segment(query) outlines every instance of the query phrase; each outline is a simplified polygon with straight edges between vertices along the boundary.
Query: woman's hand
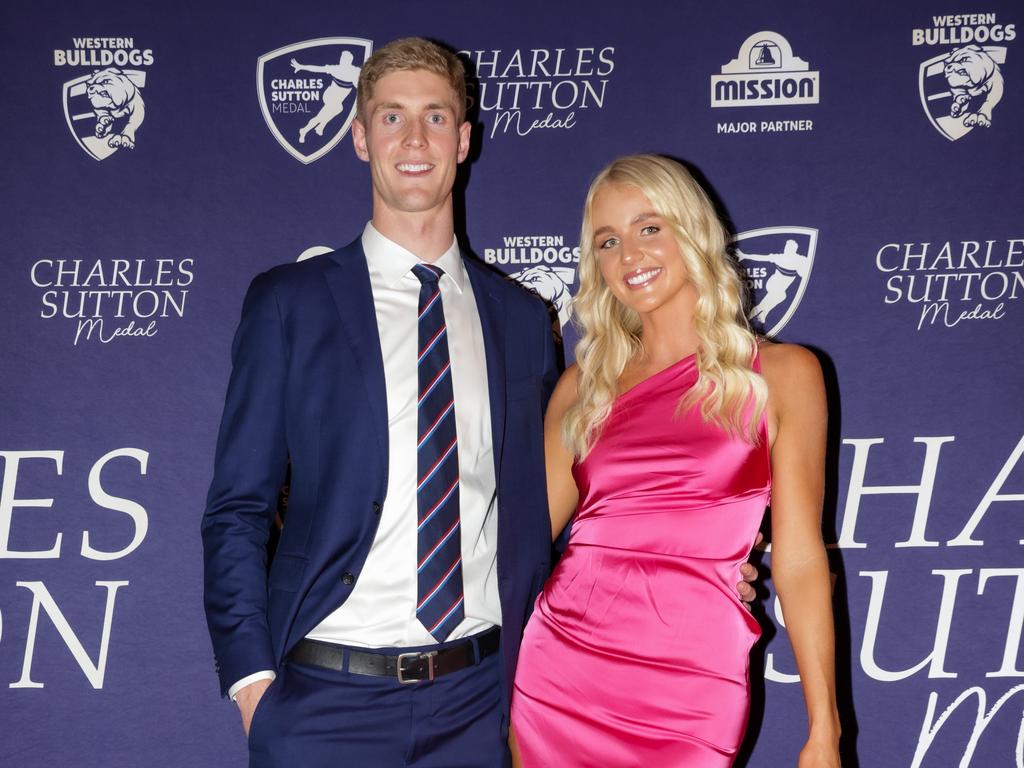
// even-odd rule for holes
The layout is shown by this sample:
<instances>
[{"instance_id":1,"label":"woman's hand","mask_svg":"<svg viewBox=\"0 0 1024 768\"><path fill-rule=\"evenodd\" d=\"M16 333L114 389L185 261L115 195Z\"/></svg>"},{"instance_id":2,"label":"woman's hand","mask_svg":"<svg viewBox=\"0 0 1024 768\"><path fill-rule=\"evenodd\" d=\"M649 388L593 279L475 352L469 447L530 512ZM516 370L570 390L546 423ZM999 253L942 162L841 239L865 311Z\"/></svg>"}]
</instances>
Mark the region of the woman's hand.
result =
<instances>
[{"instance_id":1,"label":"woman's hand","mask_svg":"<svg viewBox=\"0 0 1024 768\"><path fill-rule=\"evenodd\" d=\"M822 739L816 739L812 737L806 743L800 753L798 761L798 768L840 768L841 763L838 748L838 739L829 741Z\"/></svg>"}]
</instances>

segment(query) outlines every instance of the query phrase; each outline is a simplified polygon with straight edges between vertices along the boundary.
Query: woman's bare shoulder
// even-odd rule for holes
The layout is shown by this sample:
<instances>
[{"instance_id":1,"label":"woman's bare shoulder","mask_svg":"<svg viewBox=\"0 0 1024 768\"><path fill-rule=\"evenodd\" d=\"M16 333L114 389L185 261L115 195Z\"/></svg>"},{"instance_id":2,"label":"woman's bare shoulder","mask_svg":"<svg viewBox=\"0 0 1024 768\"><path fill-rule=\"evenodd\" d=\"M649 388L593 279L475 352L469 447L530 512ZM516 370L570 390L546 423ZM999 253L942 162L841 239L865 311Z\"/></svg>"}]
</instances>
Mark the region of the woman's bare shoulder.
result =
<instances>
[{"instance_id":1,"label":"woman's bare shoulder","mask_svg":"<svg viewBox=\"0 0 1024 768\"><path fill-rule=\"evenodd\" d=\"M823 391L823 378L820 364L815 354L806 348L796 344L761 341L759 345L759 354L762 374L769 386L769 390L775 397L796 398Z\"/></svg>"},{"instance_id":2,"label":"woman's bare shoulder","mask_svg":"<svg viewBox=\"0 0 1024 768\"><path fill-rule=\"evenodd\" d=\"M760 340L758 348L762 371L766 376L775 375L789 375L802 376L811 375L816 373L820 376L821 367L816 355L807 348L797 344L772 342L767 340Z\"/></svg>"}]
</instances>

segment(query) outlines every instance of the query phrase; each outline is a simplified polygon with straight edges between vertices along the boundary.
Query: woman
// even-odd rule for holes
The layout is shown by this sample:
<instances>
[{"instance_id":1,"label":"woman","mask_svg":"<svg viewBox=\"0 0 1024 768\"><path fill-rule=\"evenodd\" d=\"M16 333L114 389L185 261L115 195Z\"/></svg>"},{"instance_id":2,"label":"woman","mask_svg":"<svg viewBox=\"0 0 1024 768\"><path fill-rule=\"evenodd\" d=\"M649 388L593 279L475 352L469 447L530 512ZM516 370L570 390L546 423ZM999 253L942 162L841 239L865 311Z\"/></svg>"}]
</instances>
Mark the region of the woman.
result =
<instances>
[{"instance_id":1,"label":"woman","mask_svg":"<svg viewBox=\"0 0 1024 768\"><path fill-rule=\"evenodd\" d=\"M731 765L744 734L749 704L748 653L761 631L731 587L753 544L770 494L772 510L772 570L803 684L810 722L809 737L799 757L799 768L839 766L829 571L820 532L827 407L820 369L812 353L792 345L758 343L743 314L741 282L725 254L725 234L706 195L681 165L658 156L640 155L616 160L599 174L588 191L581 236L580 289L573 305L583 329L576 362L559 380L544 421L552 534L558 534L576 511L568 549L540 597L524 636L512 705L513 753L523 766L681 766L704 768Z\"/></svg>"}]
</instances>

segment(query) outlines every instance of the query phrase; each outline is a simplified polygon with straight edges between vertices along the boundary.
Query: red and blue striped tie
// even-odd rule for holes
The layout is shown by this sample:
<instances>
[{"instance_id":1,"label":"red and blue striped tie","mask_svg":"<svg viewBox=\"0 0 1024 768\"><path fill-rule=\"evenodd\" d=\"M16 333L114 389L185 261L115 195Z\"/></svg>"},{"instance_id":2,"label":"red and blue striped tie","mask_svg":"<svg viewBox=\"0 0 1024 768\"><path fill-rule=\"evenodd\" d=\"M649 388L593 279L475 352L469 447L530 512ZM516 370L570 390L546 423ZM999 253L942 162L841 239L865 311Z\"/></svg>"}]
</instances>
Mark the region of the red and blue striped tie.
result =
<instances>
[{"instance_id":1,"label":"red and blue striped tie","mask_svg":"<svg viewBox=\"0 0 1024 768\"><path fill-rule=\"evenodd\" d=\"M464 618L464 605L459 504L459 468L455 412L449 352L439 281L444 271L434 265L417 264L412 270L420 281L418 334L419 338L418 374L418 460L417 507L418 511L417 618L436 640L443 641Z\"/></svg>"}]
</instances>

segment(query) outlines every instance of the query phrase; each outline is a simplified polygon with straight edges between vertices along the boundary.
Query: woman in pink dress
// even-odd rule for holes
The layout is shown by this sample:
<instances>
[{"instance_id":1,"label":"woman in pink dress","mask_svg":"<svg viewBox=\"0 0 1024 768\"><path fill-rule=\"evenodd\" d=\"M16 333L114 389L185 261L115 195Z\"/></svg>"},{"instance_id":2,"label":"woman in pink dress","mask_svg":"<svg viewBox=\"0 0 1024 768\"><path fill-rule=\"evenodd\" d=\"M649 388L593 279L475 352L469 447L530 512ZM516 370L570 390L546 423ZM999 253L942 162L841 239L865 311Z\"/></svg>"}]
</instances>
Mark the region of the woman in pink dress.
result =
<instances>
[{"instance_id":1,"label":"woman in pink dress","mask_svg":"<svg viewBox=\"0 0 1024 768\"><path fill-rule=\"evenodd\" d=\"M631 766L714 768L730 766L743 739L749 708L748 654L761 631L732 588L750 552L769 498L772 506L772 572L800 672L809 718L809 736L799 756L799 768L838 768L839 725L834 692L834 644L829 571L820 531L826 431L826 403L820 367L812 354L798 346L758 342L743 314L741 283L725 252L725 233L706 195L681 165L658 156L640 155L617 160L600 173L588 191L581 236L580 289L573 306L583 330L574 365L560 379L546 414L545 434L552 530L557 534L576 512L567 550L539 598L523 639L512 703L513 753L519 766L620 768Z\"/></svg>"}]
</instances>

